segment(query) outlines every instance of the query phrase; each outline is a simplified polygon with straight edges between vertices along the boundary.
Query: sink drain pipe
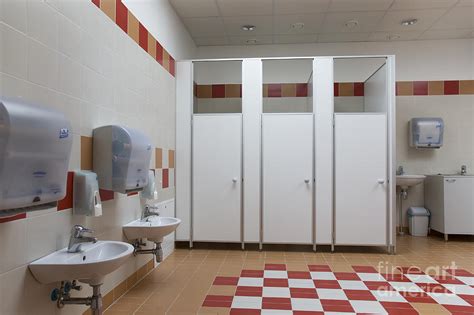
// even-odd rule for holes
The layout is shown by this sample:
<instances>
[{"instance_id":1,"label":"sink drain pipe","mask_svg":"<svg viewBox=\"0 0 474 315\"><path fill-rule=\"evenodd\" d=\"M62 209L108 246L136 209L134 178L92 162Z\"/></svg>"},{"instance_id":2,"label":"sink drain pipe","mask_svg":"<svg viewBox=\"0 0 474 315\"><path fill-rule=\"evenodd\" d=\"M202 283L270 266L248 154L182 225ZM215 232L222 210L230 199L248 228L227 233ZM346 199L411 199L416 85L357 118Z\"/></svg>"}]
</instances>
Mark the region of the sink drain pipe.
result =
<instances>
[{"instance_id":1,"label":"sink drain pipe","mask_svg":"<svg viewBox=\"0 0 474 315\"><path fill-rule=\"evenodd\" d=\"M163 256L162 243L158 243L158 242L154 243L154 248L150 249L142 249L143 246L147 246L145 245L147 244L139 240L137 240L133 245L135 249L134 251L134 255L143 254L150 254L154 255L157 263L159 263L163 261Z\"/></svg>"},{"instance_id":2,"label":"sink drain pipe","mask_svg":"<svg viewBox=\"0 0 474 315\"><path fill-rule=\"evenodd\" d=\"M101 284L97 285L91 285L93 292L92 296L86 297L70 297L70 291L72 290L81 291L82 287L76 284L75 279L72 283L68 281L66 283L65 281L61 282L61 287L58 289L54 289L51 295L51 300L56 302L58 308L62 308L67 305L85 305L91 307L92 315L102 315L103 304L101 292Z\"/></svg>"}]
</instances>

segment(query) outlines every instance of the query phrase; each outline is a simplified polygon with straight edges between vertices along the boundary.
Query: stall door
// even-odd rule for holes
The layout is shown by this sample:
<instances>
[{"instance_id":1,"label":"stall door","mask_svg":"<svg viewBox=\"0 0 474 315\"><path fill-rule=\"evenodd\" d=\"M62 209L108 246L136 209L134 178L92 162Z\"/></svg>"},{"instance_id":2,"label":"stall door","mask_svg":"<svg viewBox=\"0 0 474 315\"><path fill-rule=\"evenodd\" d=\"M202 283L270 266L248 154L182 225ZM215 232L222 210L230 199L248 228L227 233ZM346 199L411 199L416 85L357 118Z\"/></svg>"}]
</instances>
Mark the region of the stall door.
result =
<instances>
[{"instance_id":1,"label":"stall door","mask_svg":"<svg viewBox=\"0 0 474 315\"><path fill-rule=\"evenodd\" d=\"M385 114L335 114L335 121L335 223L335 243L350 245L386 245L387 229L387 137L386 118Z\"/></svg>"},{"instance_id":2,"label":"stall door","mask_svg":"<svg viewBox=\"0 0 474 315\"><path fill-rule=\"evenodd\" d=\"M242 121L241 114L223 114L219 115L193 115L193 178L192 182L193 208L193 237L195 241L241 242L241 191L242 187L241 170L242 142Z\"/></svg>"},{"instance_id":3,"label":"stall door","mask_svg":"<svg viewBox=\"0 0 474 315\"><path fill-rule=\"evenodd\" d=\"M262 153L263 175L263 243L295 243L308 244L312 242L312 218L313 164L313 114L264 114L262 118Z\"/></svg>"}]
</instances>

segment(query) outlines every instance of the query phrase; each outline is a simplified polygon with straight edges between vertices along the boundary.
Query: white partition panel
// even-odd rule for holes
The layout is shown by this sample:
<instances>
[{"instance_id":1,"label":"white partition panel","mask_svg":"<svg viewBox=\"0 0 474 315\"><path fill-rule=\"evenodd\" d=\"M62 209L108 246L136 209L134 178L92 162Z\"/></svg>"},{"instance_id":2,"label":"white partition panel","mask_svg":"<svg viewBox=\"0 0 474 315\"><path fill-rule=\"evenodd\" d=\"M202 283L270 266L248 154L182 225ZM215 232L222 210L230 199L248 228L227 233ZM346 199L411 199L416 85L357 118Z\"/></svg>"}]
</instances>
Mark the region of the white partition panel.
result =
<instances>
[{"instance_id":1,"label":"white partition panel","mask_svg":"<svg viewBox=\"0 0 474 315\"><path fill-rule=\"evenodd\" d=\"M287 243L312 244L312 221L313 215L312 211L313 177L313 114L262 114L262 154L263 176L263 243Z\"/></svg>"},{"instance_id":2,"label":"white partition panel","mask_svg":"<svg viewBox=\"0 0 474 315\"><path fill-rule=\"evenodd\" d=\"M193 115L193 177L192 181L193 189L193 241L241 242L241 220L242 216L241 203L242 180L241 176L242 166L242 114L222 114L220 115Z\"/></svg>"},{"instance_id":3,"label":"white partition panel","mask_svg":"<svg viewBox=\"0 0 474 315\"><path fill-rule=\"evenodd\" d=\"M387 132L387 119L385 114L335 114L335 207L335 245L386 245L387 241Z\"/></svg>"}]
</instances>

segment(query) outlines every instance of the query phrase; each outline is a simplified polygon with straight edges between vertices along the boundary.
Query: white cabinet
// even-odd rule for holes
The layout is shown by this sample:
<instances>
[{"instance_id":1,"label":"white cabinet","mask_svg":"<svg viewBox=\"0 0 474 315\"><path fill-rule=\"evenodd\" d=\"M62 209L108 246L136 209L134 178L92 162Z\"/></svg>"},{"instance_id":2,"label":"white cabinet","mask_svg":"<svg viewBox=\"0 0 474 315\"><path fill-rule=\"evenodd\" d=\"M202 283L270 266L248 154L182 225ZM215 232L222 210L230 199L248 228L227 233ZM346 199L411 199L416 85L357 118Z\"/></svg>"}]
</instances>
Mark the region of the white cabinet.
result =
<instances>
[{"instance_id":1,"label":"white cabinet","mask_svg":"<svg viewBox=\"0 0 474 315\"><path fill-rule=\"evenodd\" d=\"M474 234L474 176L455 176L436 175L432 176L428 176L425 182L425 207L431 211L431 229L444 233L446 238L450 234L465 234L467 235Z\"/></svg>"}]
</instances>

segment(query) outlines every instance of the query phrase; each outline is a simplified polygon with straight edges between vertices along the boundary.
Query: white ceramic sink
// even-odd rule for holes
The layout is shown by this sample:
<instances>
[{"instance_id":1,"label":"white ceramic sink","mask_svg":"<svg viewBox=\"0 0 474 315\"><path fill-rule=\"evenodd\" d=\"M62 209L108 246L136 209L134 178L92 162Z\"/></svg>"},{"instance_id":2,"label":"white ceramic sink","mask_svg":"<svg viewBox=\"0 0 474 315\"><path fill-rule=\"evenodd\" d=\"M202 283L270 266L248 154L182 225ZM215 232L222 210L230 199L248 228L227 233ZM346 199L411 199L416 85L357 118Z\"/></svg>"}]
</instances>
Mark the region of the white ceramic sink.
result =
<instances>
[{"instance_id":1,"label":"white ceramic sink","mask_svg":"<svg viewBox=\"0 0 474 315\"><path fill-rule=\"evenodd\" d=\"M66 248L55 252L49 255L32 262L29 267L35 278L41 283L46 284L66 280L76 280L93 285L102 284L105 276L120 267L132 254L134 250L133 246L125 242L109 241L99 241L96 243L84 243L81 245L82 251L77 253L68 253Z\"/></svg>"},{"instance_id":2,"label":"white ceramic sink","mask_svg":"<svg viewBox=\"0 0 474 315\"><path fill-rule=\"evenodd\" d=\"M169 234L175 231L178 226L181 222L181 220L176 218L170 217L151 216L144 220L136 220L129 223L123 226L123 230L127 239L131 241L136 239L145 238L153 242L157 243L161 243L164 237Z\"/></svg>"},{"instance_id":3,"label":"white ceramic sink","mask_svg":"<svg viewBox=\"0 0 474 315\"><path fill-rule=\"evenodd\" d=\"M396 185L401 187L403 189L408 189L409 187L417 185L423 182L426 177L425 175L410 175L406 174L408 175L397 175L396 180Z\"/></svg>"}]
</instances>

